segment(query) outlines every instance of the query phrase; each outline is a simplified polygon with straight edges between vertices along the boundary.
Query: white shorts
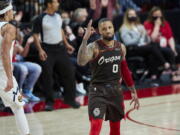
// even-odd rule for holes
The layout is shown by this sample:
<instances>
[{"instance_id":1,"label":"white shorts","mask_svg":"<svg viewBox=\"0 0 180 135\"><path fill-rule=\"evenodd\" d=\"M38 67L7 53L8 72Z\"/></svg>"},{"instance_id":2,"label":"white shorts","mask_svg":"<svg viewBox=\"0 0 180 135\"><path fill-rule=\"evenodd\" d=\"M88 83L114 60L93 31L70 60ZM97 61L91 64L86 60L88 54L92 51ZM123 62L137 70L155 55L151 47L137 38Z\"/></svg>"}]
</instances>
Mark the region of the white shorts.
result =
<instances>
[{"instance_id":1,"label":"white shorts","mask_svg":"<svg viewBox=\"0 0 180 135\"><path fill-rule=\"evenodd\" d=\"M6 107L14 106L19 107L23 106L25 103L26 102L22 101L22 96L19 89L16 79L13 76L13 84L14 86L10 91L6 92L4 90L6 86L7 82L7 78L6 76L2 76L2 74L0 74L1 77L0 82L0 96L3 102Z\"/></svg>"}]
</instances>

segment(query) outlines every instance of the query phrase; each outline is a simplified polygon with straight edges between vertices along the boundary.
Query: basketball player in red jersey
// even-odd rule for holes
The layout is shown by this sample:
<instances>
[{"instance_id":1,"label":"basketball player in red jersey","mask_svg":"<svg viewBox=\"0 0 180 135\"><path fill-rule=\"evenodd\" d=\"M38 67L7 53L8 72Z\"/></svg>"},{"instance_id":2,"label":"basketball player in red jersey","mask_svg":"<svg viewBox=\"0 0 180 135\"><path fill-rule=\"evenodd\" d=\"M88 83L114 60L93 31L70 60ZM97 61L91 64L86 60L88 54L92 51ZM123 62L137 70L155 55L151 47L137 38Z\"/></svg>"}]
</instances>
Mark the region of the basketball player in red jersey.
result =
<instances>
[{"instance_id":1,"label":"basketball player in red jersey","mask_svg":"<svg viewBox=\"0 0 180 135\"><path fill-rule=\"evenodd\" d=\"M135 87L134 86L134 82L132 78L125 58L126 52L125 46L117 41L113 40L114 34L114 28L112 22L108 19L104 18L99 21L98 27L99 31L102 37L101 39L87 45L87 41L92 33L91 28L92 30L91 24L92 26L92 19L89 23L81 45L78 54L78 64L83 66L89 62L91 66L92 72L92 79L89 88L89 101L88 106L89 116L91 124L91 127L89 135L99 135L102 125L103 119L110 121L110 135L120 135L120 122L123 117L124 119L124 114L123 93L120 84L122 77L131 92L132 100L130 104L134 104L134 109L138 109L140 105L139 102Z\"/></svg>"}]
</instances>

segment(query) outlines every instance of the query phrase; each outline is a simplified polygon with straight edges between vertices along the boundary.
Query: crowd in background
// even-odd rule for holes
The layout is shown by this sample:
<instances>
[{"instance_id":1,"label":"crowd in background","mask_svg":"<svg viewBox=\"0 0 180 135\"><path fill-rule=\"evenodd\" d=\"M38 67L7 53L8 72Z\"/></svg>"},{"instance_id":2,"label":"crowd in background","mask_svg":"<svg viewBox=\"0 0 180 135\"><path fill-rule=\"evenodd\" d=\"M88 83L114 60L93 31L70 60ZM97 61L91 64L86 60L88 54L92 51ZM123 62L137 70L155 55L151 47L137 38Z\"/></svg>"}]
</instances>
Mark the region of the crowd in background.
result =
<instances>
[{"instance_id":1,"label":"crowd in background","mask_svg":"<svg viewBox=\"0 0 180 135\"><path fill-rule=\"evenodd\" d=\"M102 18L108 18L113 21L117 16L122 16L123 18L122 24L116 29L116 33L114 39L124 43L127 49L127 59L134 78L137 82L145 79L150 79L152 82L160 79L162 75L168 73L170 76L171 81L175 81L179 80L180 56L180 47L176 41L180 39L174 39L173 29L164 15L162 10L178 10L180 7L180 0L100 0L59 0L60 4L59 12L63 21L63 28L65 36L68 42L74 49L72 53L68 53L72 63L75 68L76 88L76 94L80 94L85 95L87 92L87 86L91 78L91 74L88 66L82 67L77 64L77 53L85 31L85 28L90 19L93 19L93 25L95 33L93 34L88 42L92 42L100 38L97 28L98 20ZM13 62L14 68L14 73L20 88L25 96L24 100L27 102L33 101L37 102L41 100L39 97L33 94L33 88L40 97L44 97L41 81L41 76L42 68L41 68L37 50L34 45L33 30L32 26L37 16L44 11L45 7L44 4L45 0L17 0L14 1L16 13L15 15L15 19L12 23L17 29L17 38L14 44L15 45ZM56 80L60 79L54 73L54 89L61 92L63 96L63 86ZM146 16L146 21L142 22L139 16L147 12L150 16ZM142 73L138 73L141 71L142 69Z\"/></svg>"}]
</instances>

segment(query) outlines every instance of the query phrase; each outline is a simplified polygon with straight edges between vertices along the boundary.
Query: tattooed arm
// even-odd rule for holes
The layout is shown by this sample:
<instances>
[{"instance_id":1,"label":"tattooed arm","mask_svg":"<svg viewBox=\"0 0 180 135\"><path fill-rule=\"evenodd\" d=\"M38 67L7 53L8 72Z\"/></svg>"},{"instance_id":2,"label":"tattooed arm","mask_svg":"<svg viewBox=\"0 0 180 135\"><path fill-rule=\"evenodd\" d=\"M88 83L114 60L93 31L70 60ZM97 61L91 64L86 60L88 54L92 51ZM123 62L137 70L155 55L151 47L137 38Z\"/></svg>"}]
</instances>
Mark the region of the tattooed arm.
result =
<instances>
[{"instance_id":1,"label":"tattooed arm","mask_svg":"<svg viewBox=\"0 0 180 135\"><path fill-rule=\"evenodd\" d=\"M89 24L88 22L88 27L87 27L85 35L84 35L82 43L79 49L77 59L77 63L82 66L83 66L88 63L91 59L93 59L94 54L95 50L95 42L91 43L92 44L87 45L87 41L91 35L92 33L91 28L92 30L91 24L92 26L92 20L90 20Z\"/></svg>"},{"instance_id":2,"label":"tattooed arm","mask_svg":"<svg viewBox=\"0 0 180 135\"><path fill-rule=\"evenodd\" d=\"M86 65L89 61L93 59L95 47L95 42L91 43L92 44L87 45L87 40L83 40L78 52L77 60L78 64L82 66Z\"/></svg>"}]
</instances>

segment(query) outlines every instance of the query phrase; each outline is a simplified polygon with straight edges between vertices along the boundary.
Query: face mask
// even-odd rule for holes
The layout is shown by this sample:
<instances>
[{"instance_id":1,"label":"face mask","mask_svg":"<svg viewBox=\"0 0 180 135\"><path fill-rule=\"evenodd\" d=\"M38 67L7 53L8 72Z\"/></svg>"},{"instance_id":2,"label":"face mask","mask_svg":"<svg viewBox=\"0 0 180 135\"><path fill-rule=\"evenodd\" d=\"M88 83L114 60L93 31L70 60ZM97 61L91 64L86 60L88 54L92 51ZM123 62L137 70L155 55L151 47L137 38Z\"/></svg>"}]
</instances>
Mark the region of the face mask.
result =
<instances>
[{"instance_id":1,"label":"face mask","mask_svg":"<svg viewBox=\"0 0 180 135\"><path fill-rule=\"evenodd\" d=\"M103 37L104 40L111 41L114 39L114 35L111 37Z\"/></svg>"},{"instance_id":2,"label":"face mask","mask_svg":"<svg viewBox=\"0 0 180 135\"><path fill-rule=\"evenodd\" d=\"M67 25L70 23L70 19L68 18L64 19L63 18L63 22L66 26Z\"/></svg>"},{"instance_id":3,"label":"face mask","mask_svg":"<svg viewBox=\"0 0 180 135\"><path fill-rule=\"evenodd\" d=\"M128 17L128 20L131 22L135 22L137 19L137 17L135 16L131 16L133 17Z\"/></svg>"},{"instance_id":4,"label":"face mask","mask_svg":"<svg viewBox=\"0 0 180 135\"><path fill-rule=\"evenodd\" d=\"M156 16L151 17L153 18L153 21L157 20L159 17L161 19L163 17Z\"/></svg>"}]
</instances>

